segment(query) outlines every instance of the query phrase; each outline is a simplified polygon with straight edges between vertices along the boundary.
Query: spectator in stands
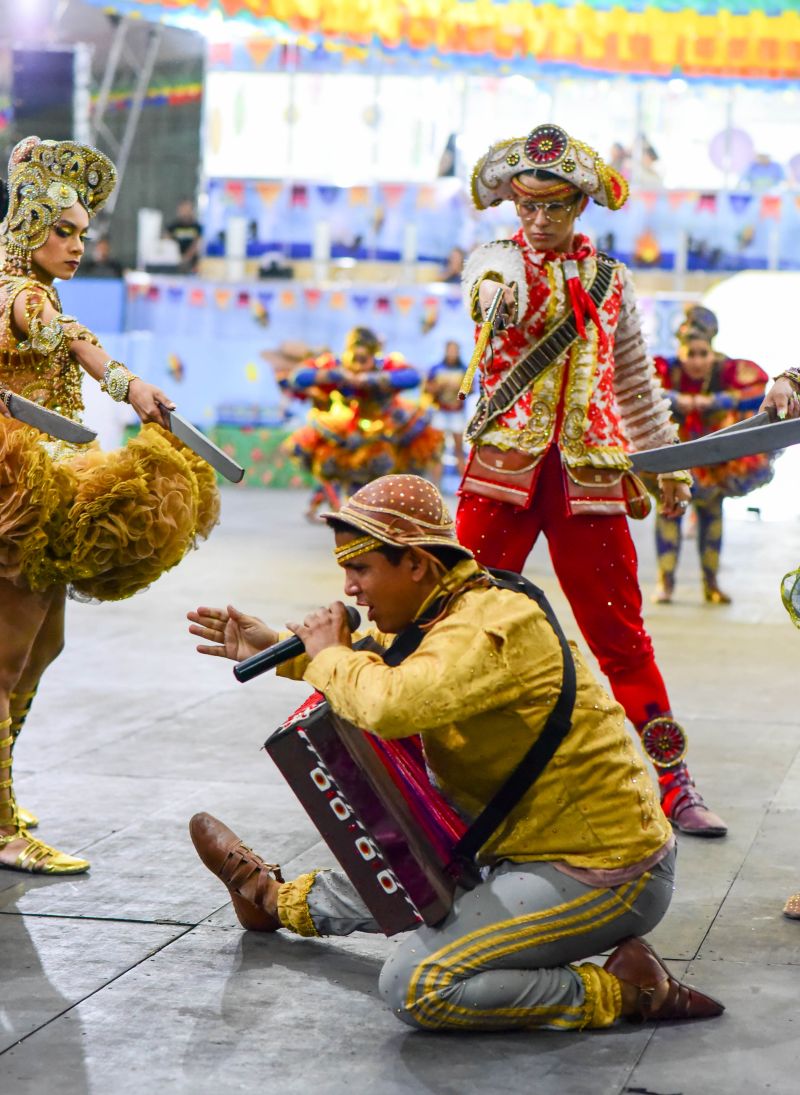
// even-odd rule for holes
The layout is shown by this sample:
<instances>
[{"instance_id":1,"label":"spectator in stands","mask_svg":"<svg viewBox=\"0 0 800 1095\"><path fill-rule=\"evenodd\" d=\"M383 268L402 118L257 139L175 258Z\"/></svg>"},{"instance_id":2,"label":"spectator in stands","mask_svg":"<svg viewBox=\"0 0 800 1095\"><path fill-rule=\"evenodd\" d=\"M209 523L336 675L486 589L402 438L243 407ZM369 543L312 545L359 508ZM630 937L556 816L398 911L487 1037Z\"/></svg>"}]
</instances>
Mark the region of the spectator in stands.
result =
<instances>
[{"instance_id":1,"label":"spectator in stands","mask_svg":"<svg viewBox=\"0 0 800 1095\"><path fill-rule=\"evenodd\" d=\"M198 221L193 201L189 199L183 199L177 204L175 219L166 227L166 234L177 242L181 256L180 271L186 273L192 273L196 272L201 250L202 234L202 226Z\"/></svg>"},{"instance_id":2,"label":"spectator in stands","mask_svg":"<svg viewBox=\"0 0 800 1095\"><path fill-rule=\"evenodd\" d=\"M83 276L94 278L113 278L117 279L123 277L123 266L112 255L110 241L107 236L101 236L95 242L90 259L83 263Z\"/></svg>"},{"instance_id":3,"label":"spectator in stands","mask_svg":"<svg viewBox=\"0 0 800 1095\"><path fill-rule=\"evenodd\" d=\"M750 164L742 176L741 185L754 192L766 192L778 188L785 180L785 172L778 162L773 161L769 154L759 152Z\"/></svg>"},{"instance_id":4,"label":"spectator in stands","mask_svg":"<svg viewBox=\"0 0 800 1095\"><path fill-rule=\"evenodd\" d=\"M462 248L455 246L451 250L441 276L440 281L448 283L456 283L460 284L464 265L465 253Z\"/></svg>"}]
</instances>

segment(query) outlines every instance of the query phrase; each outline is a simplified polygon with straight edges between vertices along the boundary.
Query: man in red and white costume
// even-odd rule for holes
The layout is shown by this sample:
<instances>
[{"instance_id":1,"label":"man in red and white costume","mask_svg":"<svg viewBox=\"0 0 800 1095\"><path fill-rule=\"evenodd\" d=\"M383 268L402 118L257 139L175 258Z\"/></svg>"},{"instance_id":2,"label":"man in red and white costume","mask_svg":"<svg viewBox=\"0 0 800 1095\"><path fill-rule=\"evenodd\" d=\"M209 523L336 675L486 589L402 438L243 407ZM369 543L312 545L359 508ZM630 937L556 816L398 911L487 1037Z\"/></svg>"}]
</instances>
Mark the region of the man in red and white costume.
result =
<instances>
[{"instance_id":1,"label":"man in red and white costume","mask_svg":"<svg viewBox=\"0 0 800 1095\"><path fill-rule=\"evenodd\" d=\"M612 495L630 465L628 453L677 441L676 428L642 336L631 279L625 265L598 254L586 236L575 233L575 221L590 200L617 210L627 198L627 183L590 148L553 125L541 125L524 138L500 141L476 164L472 181L474 202L478 209L513 200L522 226L511 239L479 246L468 259L463 276L465 299L473 319L481 321L500 286L504 288L507 327L494 335L483 361L482 400L466 434L474 446L456 517L458 537L483 565L521 571L540 532L546 536L554 568L584 636L658 770L663 810L680 831L702 836L723 836L728 828L702 801L685 764L685 735L672 716L668 695L642 618L636 554L624 511L625 501L592 501L579 482L608 481ZM518 364L560 321L573 313L577 338L498 414L489 401ZM518 466L523 453L534 466L529 486L515 503L491 497L478 482L483 469L506 458L510 467ZM660 477L661 512L669 516L681 514L689 505L691 478L686 472ZM496 474L501 487L507 470Z\"/></svg>"}]
</instances>

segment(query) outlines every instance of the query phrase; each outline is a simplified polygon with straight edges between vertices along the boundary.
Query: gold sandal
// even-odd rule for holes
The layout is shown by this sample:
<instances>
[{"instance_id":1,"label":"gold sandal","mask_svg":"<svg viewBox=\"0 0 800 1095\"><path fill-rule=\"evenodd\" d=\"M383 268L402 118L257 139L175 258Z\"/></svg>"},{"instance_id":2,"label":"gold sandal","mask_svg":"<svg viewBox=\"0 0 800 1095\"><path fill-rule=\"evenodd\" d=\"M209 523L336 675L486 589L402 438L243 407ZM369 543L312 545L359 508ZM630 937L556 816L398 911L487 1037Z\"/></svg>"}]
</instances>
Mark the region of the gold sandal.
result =
<instances>
[{"instance_id":1,"label":"gold sandal","mask_svg":"<svg viewBox=\"0 0 800 1095\"><path fill-rule=\"evenodd\" d=\"M21 827L27 830L31 830L37 828L39 824L39 818L30 811L18 805L17 806L17 816Z\"/></svg>"},{"instance_id":2,"label":"gold sandal","mask_svg":"<svg viewBox=\"0 0 800 1095\"><path fill-rule=\"evenodd\" d=\"M0 739L0 754L7 751L7 756L0 761L0 775L5 776L0 781L0 826L12 829L11 832L0 833L0 850L20 839L25 842L13 863L0 863L0 867L32 873L55 874L72 874L85 872L90 866L89 862L66 854L29 835L19 816L18 808L13 794L12 763L10 751L15 739L13 735ZM8 730L11 723L11 719L0 722L0 730Z\"/></svg>"},{"instance_id":3,"label":"gold sandal","mask_svg":"<svg viewBox=\"0 0 800 1095\"><path fill-rule=\"evenodd\" d=\"M800 920L800 893L795 893L788 898L783 909L783 915L790 919Z\"/></svg>"},{"instance_id":4,"label":"gold sandal","mask_svg":"<svg viewBox=\"0 0 800 1095\"><path fill-rule=\"evenodd\" d=\"M54 874L74 874L86 872L91 864L87 861L61 852L27 833L23 828L14 833L0 836L0 849L16 840L23 839L27 842L13 863L0 863L0 867L31 873Z\"/></svg>"}]
</instances>

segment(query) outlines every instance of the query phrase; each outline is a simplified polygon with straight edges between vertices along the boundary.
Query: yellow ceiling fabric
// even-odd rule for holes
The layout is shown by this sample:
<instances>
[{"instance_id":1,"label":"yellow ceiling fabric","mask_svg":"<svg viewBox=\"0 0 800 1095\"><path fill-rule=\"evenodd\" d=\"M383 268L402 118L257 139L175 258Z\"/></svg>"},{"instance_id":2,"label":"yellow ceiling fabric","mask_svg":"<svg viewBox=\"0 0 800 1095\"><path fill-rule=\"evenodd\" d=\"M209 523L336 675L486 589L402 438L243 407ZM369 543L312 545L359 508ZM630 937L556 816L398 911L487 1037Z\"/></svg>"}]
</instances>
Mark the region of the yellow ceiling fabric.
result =
<instances>
[{"instance_id":1,"label":"yellow ceiling fabric","mask_svg":"<svg viewBox=\"0 0 800 1095\"><path fill-rule=\"evenodd\" d=\"M800 11L797 3L768 0L685 0L683 10L665 10L666 0L638 4L610 6L609 0L539 3L521 0L243 0L89 0L99 5L167 18L181 12L197 16L215 13L252 25L254 34L268 34L281 26L299 34L347 45L362 46L375 43L388 50L435 54L450 61L480 57L567 65L599 71L645 74L791 79L800 76Z\"/></svg>"}]
</instances>

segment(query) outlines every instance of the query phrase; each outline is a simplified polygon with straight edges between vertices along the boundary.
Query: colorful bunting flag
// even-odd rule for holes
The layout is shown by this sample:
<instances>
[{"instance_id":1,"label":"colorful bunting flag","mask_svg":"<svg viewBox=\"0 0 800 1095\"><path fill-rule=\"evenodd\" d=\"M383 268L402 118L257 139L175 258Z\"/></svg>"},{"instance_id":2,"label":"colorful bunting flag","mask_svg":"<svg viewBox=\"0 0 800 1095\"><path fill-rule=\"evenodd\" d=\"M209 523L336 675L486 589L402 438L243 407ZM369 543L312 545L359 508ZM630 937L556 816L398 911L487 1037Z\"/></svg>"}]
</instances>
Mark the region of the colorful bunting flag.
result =
<instances>
[{"instance_id":1,"label":"colorful bunting flag","mask_svg":"<svg viewBox=\"0 0 800 1095\"><path fill-rule=\"evenodd\" d=\"M754 197L749 194L729 194L729 202L731 209L735 214L740 215L746 212Z\"/></svg>"},{"instance_id":2,"label":"colorful bunting flag","mask_svg":"<svg viewBox=\"0 0 800 1095\"><path fill-rule=\"evenodd\" d=\"M760 207L761 218L779 220L781 215L782 207L781 195L762 195Z\"/></svg>"},{"instance_id":3,"label":"colorful bunting flag","mask_svg":"<svg viewBox=\"0 0 800 1095\"><path fill-rule=\"evenodd\" d=\"M291 187L291 206L304 208L308 206L309 202L308 186L296 184Z\"/></svg>"},{"instance_id":4,"label":"colorful bunting flag","mask_svg":"<svg viewBox=\"0 0 800 1095\"><path fill-rule=\"evenodd\" d=\"M268 205L272 205L283 190L284 184L280 182L256 182L256 190L261 201Z\"/></svg>"}]
</instances>

